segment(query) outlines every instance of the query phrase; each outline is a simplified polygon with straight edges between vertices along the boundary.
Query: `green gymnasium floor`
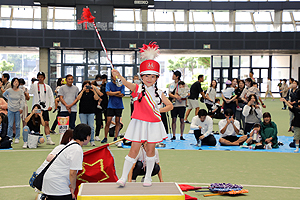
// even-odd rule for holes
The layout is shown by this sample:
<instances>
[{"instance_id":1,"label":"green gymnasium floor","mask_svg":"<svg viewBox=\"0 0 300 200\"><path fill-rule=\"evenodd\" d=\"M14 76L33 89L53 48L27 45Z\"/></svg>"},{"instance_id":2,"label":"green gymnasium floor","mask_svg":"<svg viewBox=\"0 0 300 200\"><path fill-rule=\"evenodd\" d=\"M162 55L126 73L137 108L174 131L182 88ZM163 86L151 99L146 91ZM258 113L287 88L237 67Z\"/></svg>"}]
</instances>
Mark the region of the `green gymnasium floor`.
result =
<instances>
[{"instance_id":1,"label":"green gymnasium floor","mask_svg":"<svg viewBox=\"0 0 300 200\"><path fill-rule=\"evenodd\" d=\"M251 199L299 199L300 189L299 174L299 169L300 163L299 154L289 153L247 152L221 151L177 150L159 150L160 156L160 164L162 168L164 182L169 182L188 183L192 185L199 185L206 186L210 183L219 182L227 182L241 184L250 191L248 194L235 197L225 196L206 197L206 199L228 199L232 198ZM35 193L32 188L28 187L28 181L32 174L40 165L54 146L42 144L38 149L22 149L23 142L19 144L13 144L14 150L4 151L0 150L0 200L33 200L35 197ZM279 130L279 135L293 136L288 131L289 115L287 110L281 110L283 104L278 100L274 101L268 100L264 103L268 106L264 111L270 112L272 116L272 120L276 122ZM125 155L127 154L129 149L121 149L112 145L111 150L115 158L115 164L118 176L121 175ZM125 132L130 119L129 108L129 98L124 98L125 109L123 113L123 122L125 126L121 133ZM202 195L208 193L188 192L186 193L199 199L205 199ZM52 135L52 140L58 143L59 135ZM214 123L214 130L218 130L217 119ZM188 133L189 125L187 124L184 132ZM89 146L85 146L84 151L92 148ZM103 131L101 129L100 138L103 138ZM101 142L96 142L97 147L101 145ZM51 117L51 125L54 118L54 114ZM191 113L189 119L191 120L193 113ZM202 103L201 108L206 107ZM157 176L153 180L158 181ZM109 142L113 139L109 137ZM178 121L176 126L179 127ZM79 124L79 117L77 121Z\"/></svg>"}]
</instances>

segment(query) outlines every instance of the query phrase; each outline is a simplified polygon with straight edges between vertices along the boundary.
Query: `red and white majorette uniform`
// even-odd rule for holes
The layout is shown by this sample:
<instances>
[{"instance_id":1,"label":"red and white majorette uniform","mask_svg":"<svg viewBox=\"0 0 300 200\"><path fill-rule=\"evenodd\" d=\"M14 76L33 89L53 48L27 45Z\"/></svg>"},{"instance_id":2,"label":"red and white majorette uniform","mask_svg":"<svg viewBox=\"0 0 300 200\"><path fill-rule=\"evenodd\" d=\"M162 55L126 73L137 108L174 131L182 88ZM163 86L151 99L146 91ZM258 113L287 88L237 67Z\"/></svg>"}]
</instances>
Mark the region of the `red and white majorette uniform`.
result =
<instances>
[{"instance_id":1,"label":"red and white majorette uniform","mask_svg":"<svg viewBox=\"0 0 300 200\"><path fill-rule=\"evenodd\" d=\"M168 137L164 126L161 120L161 116L158 108L159 98L155 96L155 90L154 86L146 87L148 86L144 85L145 89L145 95L139 103L138 99L142 96L142 85L136 85L136 89L132 96L134 100L134 110L132 115L132 119L128 127L124 137L129 141L138 142L143 142L147 141L149 143L155 143L160 142L164 139ZM162 92L161 89L157 91L161 99Z\"/></svg>"}]
</instances>

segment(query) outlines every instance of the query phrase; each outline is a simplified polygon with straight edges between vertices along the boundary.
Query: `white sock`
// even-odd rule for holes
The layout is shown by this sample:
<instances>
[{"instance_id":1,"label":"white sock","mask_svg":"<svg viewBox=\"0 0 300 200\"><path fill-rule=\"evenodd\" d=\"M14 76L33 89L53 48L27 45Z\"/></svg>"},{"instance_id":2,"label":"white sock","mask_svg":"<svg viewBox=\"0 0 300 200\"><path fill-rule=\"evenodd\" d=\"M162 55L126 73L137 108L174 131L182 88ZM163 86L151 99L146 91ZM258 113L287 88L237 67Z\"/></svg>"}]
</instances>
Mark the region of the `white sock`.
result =
<instances>
[{"instance_id":1,"label":"white sock","mask_svg":"<svg viewBox=\"0 0 300 200\"><path fill-rule=\"evenodd\" d=\"M127 178L130 171L133 165L136 161L135 159L130 157L127 155L125 158L123 169L122 175L120 179L125 182L127 181Z\"/></svg>"},{"instance_id":2,"label":"white sock","mask_svg":"<svg viewBox=\"0 0 300 200\"><path fill-rule=\"evenodd\" d=\"M146 157L146 170L145 179L151 180L151 177L152 173L155 163L156 156L152 156L154 157Z\"/></svg>"}]
</instances>

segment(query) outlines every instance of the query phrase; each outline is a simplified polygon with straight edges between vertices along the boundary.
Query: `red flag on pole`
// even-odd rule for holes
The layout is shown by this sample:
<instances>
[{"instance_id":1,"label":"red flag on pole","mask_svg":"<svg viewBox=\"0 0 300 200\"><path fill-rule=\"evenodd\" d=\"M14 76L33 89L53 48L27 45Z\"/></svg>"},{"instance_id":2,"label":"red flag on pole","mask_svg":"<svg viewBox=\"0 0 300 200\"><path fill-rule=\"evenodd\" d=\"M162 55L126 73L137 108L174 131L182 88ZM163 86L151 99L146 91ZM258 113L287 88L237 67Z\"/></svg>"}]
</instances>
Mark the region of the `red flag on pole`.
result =
<instances>
[{"instance_id":1,"label":"red flag on pole","mask_svg":"<svg viewBox=\"0 0 300 200\"><path fill-rule=\"evenodd\" d=\"M78 191L78 187L81 183L98 182L116 182L118 179L115 168L113 155L112 154L109 148L109 144L104 145L85 152L84 153L82 168L82 170L78 171L76 185L76 189L75 194L77 195Z\"/></svg>"}]
</instances>

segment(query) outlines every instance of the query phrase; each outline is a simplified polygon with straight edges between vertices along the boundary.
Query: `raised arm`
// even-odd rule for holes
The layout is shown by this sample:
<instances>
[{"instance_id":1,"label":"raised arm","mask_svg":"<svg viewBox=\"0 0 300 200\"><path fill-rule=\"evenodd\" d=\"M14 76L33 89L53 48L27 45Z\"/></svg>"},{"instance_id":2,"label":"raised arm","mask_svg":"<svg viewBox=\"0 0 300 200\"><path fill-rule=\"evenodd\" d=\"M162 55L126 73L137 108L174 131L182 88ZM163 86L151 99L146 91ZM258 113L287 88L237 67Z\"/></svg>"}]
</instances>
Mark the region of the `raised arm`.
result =
<instances>
[{"instance_id":1,"label":"raised arm","mask_svg":"<svg viewBox=\"0 0 300 200\"><path fill-rule=\"evenodd\" d=\"M114 69L111 71L113 76L117 77L122 81L123 85L133 92L135 92L136 86L136 84L129 82L122 76L121 75L116 69Z\"/></svg>"}]
</instances>

